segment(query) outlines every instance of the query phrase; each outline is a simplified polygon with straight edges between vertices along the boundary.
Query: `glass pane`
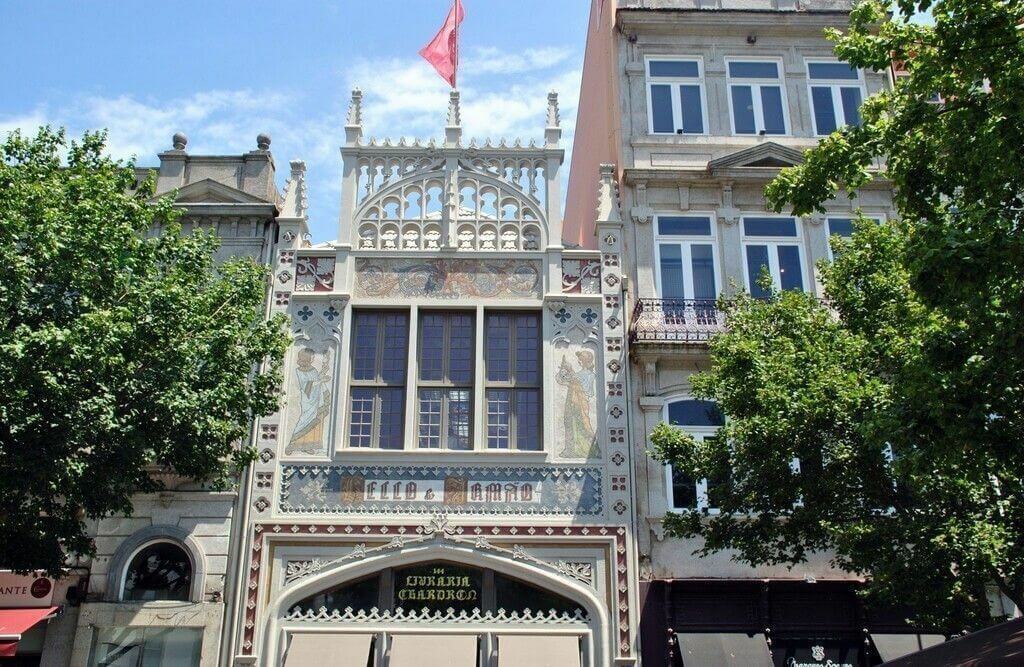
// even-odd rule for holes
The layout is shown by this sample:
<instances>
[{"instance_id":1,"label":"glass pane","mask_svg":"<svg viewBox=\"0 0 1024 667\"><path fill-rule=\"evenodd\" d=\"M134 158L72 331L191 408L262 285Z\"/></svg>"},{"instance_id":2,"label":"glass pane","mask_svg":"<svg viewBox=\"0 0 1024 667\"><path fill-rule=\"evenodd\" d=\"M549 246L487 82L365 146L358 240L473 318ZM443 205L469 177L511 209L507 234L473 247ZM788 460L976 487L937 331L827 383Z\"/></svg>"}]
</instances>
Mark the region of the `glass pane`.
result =
<instances>
[{"instance_id":1,"label":"glass pane","mask_svg":"<svg viewBox=\"0 0 1024 667\"><path fill-rule=\"evenodd\" d=\"M758 78L762 79L769 78L773 79L778 78L779 74L778 69L778 64L773 62L730 62L728 66L729 68L729 76L735 78Z\"/></svg>"},{"instance_id":2,"label":"glass pane","mask_svg":"<svg viewBox=\"0 0 1024 667\"><path fill-rule=\"evenodd\" d=\"M797 246L789 245L781 245L777 247L778 253L781 290L803 290L802 270L800 264L799 250Z\"/></svg>"},{"instance_id":3,"label":"glass pane","mask_svg":"<svg viewBox=\"0 0 1024 667\"><path fill-rule=\"evenodd\" d=\"M419 393L418 448L440 448L440 441L442 405L442 389L420 389Z\"/></svg>"},{"instance_id":4,"label":"glass pane","mask_svg":"<svg viewBox=\"0 0 1024 667\"><path fill-rule=\"evenodd\" d=\"M540 451L540 428L541 420L540 391L535 389L516 391L516 400L515 411L517 428L516 439L516 446L519 451Z\"/></svg>"},{"instance_id":5,"label":"glass pane","mask_svg":"<svg viewBox=\"0 0 1024 667\"><path fill-rule=\"evenodd\" d=\"M853 232L853 219L849 218L830 218L828 220L828 229L830 235L838 235L847 238L851 237Z\"/></svg>"},{"instance_id":6,"label":"glass pane","mask_svg":"<svg viewBox=\"0 0 1024 667\"><path fill-rule=\"evenodd\" d=\"M443 379L443 351L444 347L445 315L440 313L420 313L420 321L419 378L425 381L439 381Z\"/></svg>"},{"instance_id":7,"label":"glass pane","mask_svg":"<svg viewBox=\"0 0 1024 667\"><path fill-rule=\"evenodd\" d=\"M699 77L699 70L697 61L649 61L649 74L653 77L677 77L694 78Z\"/></svg>"},{"instance_id":8,"label":"glass pane","mask_svg":"<svg viewBox=\"0 0 1024 667\"><path fill-rule=\"evenodd\" d=\"M693 134L700 134L704 133L702 107L700 86L696 85L684 85L679 87L680 93L683 129L684 133Z\"/></svg>"},{"instance_id":9,"label":"glass pane","mask_svg":"<svg viewBox=\"0 0 1024 667\"><path fill-rule=\"evenodd\" d=\"M724 416L714 402L694 399L671 402L668 407L668 419L670 424L680 426L694 426L715 427L725 425Z\"/></svg>"},{"instance_id":10,"label":"glass pane","mask_svg":"<svg viewBox=\"0 0 1024 667\"><path fill-rule=\"evenodd\" d=\"M679 298L685 298L683 269L682 264L682 250L680 244L659 244L661 279L661 297L666 299Z\"/></svg>"},{"instance_id":11,"label":"glass pane","mask_svg":"<svg viewBox=\"0 0 1024 667\"><path fill-rule=\"evenodd\" d=\"M511 394L509 390L490 390L486 392L487 410L487 447L493 449L508 449L509 445L511 401Z\"/></svg>"},{"instance_id":12,"label":"glass pane","mask_svg":"<svg viewBox=\"0 0 1024 667\"><path fill-rule=\"evenodd\" d=\"M862 101L862 96L860 88L844 87L840 91L842 105L846 124L852 126L858 126L862 123L859 111Z\"/></svg>"},{"instance_id":13,"label":"glass pane","mask_svg":"<svg viewBox=\"0 0 1024 667\"><path fill-rule=\"evenodd\" d=\"M444 611L451 608L457 611L470 611L475 608L482 608L483 570L459 564L444 562L430 562L394 570L394 606L408 610L421 610L425 608L434 611Z\"/></svg>"},{"instance_id":14,"label":"glass pane","mask_svg":"<svg viewBox=\"0 0 1024 667\"><path fill-rule=\"evenodd\" d=\"M404 313L383 313L384 327L383 354L381 375L384 383L391 384L405 384L408 352L408 316Z\"/></svg>"},{"instance_id":15,"label":"glass pane","mask_svg":"<svg viewBox=\"0 0 1024 667\"><path fill-rule=\"evenodd\" d=\"M450 383L464 385L473 383L473 371L475 328L474 315L467 313L458 313L450 315L449 365L448 376Z\"/></svg>"},{"instance_id":16,"label":"glass pane","mask_svg":"<svg viewBox=\"0 0 1024 667\"><path fill-rule=\"evenodd\" d=\"M673 507L678 509L691 508L695 508L697 503L697 498L695 481L691 478L673 469L671 473L672 485L672 495Z\"/></svg>"},{"instance_id":17,"label":"glass pane","mask_svg":"<svg viewBox=\"0 0 1024 667\"><path fill-rule=\"evenodd\" d=\"M94 667L137 667L143 648L143 628L120 627L122 628L106 628L98 630L93 662Z\"/></svg>"},{"instance_id":18,"label":"glass pane","mask_svg":"<svg viewBox=\"0 0 1024 667\"><path fill-rule=\"evenodd\" d=\"M651 108L652 126L653 132L660 133L674 133L674 122L671 95L671 89L669 85L653 85L651 88Z\"/></svg>"},{"instance_id":19,"label":"glass pane","mask_svg":"<svg viewBox=\"0 0 1024 667\"><path fill-rule=\"evenodd\" d=\"M372 447L372 428L374 401L374 390L367 388L352 388L349 433L350 440L349 447Z\"/></svg>"},{"instance_id":20,"label":"glass pane","mask_svg":"<svg viewBox=\"0 0 1024 667\"><path fill-rule=\"evenodd\" d=\"M832 96L832 90L828 87L812 87L811 92L815 124L816 132L819 135L825 135L830 134L837 129L837 121Z\"/></svg>"},{"instance_id":21,"label":"glass pane","mask_svg":"<svg viewBox=\"0 0 1024 667\"><path fill-rule=\"evenodd\" d=\"M690 246L693 277L694 299L701 299L712 300L716 298L716 291L714 273L714 267L713 246L709 244L693 244Z\"/></svg>"},{"instance_id":22,"label":"glass pane","mask_svg":"<svg viewBox=\"0 0 1024 667\"><path fill-rule=\"evenodd\" d=\"M375 574L367 578L354 582L347 582L337 587L316 594L297 603L292 609L297 608L304 612L311 610L317 613L323 606L329 611L336 610L343 613L346 607L351 607L354 611L369 610L374 607L379 607L380 575Z\"/></svg>"},{"instance_id":23,"label":"glass pane","mask_svg":"<svg viewBox=\"0 0 1024 667\"><path fill-rule=\"evenodd\" d=\"M353 326L355 332L353 346L353 378L357 380L376 380L376 354L380 313L355 311Z\"/></svg>"},{"instance_id":24,"label":"glass pane","mask_svg":"<svg viewBox=\"0 0 1024 667\"><path fill-rule=\"evenodd\" d=\"M737 134L756 134L755 119L753 105L752 88L749 86L732 86L732 96L735 130Z\"/></svg>"},{"instance_id":25,"label":"glass pane","mask_svg":"<svg viewBox=\"0 0 1024 667\"><path fill-rule=\"evenodd\" d=\"M790 237L797 237L797 232L795 218L788 217L782 218L753 217L743 218L743 231L745 236Z\"/></svg>"},{"instance_id":26,"label":"glass pane","mask_svg":"<svg viewBox=\"0 0 1024 667\"><path fill-rule=\"evenodd\" d=\"M845 63L808 63L808 74L811 79L825 79L858 80L858 73L856 69Z\"/></svg>"},{"instance_id":27,"label":"glass pane","mask_svg":"<svg viewBox=\"0 0 1024 667\"><path fill-rule=\"evenodd\" d=\"M379 449L403 449L403 441L404 400L405 392L404 388L385 388L379 390L380 415L379 420Z\"/></svg>"},{"instance_id":28,"label":"glass pane","mask_svg":"<svg viewBox=\"0 0 1024 667\"><path fill-rule=\"evenodd\" d=\"M747 272L751 295L756 298L766 298L770 296L770 292L762 287L759 283L762 272L769 269L768 251L768 247L764 245L752 245L746 247Z\"/></svg>"},{"instance_id":29,"label":"glass pane","mask_svg":"<svg viewBox=\"0 0 1024 667\"><path fill-rule=\"evenodd\" d=\"M487 380L501 382L510 380L510 366L511 316L504 313L492 313L487 315L486 331L487 339L486 349L487 353L486 362L486 372Z\"/></svg>"},{"instance_id":30,"label":"glass pane","mask_svg":"<svg viewBox=\"0 0 1024 667\"><path fill-rule=\"evenodd\" d=\"M144 630L145 642L142 661L140 667L194 667L199 665L202 631L198 628L157 628L149 627Z\"/></svg>"},{"instance_id":31,"label":"glass pane","mask_svg":"<svg viewBox=\"0 0 1024 667\"><path fill-rule=\"evenodd\" d=\"M516 315L516 338L515 383L521 385L538 385L540 376L540 323L539 316L533 313Z\"/></svg>"},{"instance_id":32,"label":"glass pane","mask_svg":"<svg viewBox=\"0 0 1024 667\"><path fill-rule=\"evenodd\" d=\"M574 613L579 607L571 601L554 593L534 586L525 582L495 572L494 576L495 596L496 607L507 612L521 612L528 608L534 612L540 611L546 613L554 610L559 613Z\"/></svg>"},{"instance_id":33,"label":"glass pane","mask_svg":"<svg viewBox=\"0 0 1024 667\"><path fill-rule=\"evenodd\" d=\"M783 107L781 88L777 86L761 86L761 97L766 134L775 135L786 134L786 129Z\"/></svg>"},{"instance_id":34,"label":"glass pane","mask_svg":"<svg viewBox=\"0 0 1024 667\"><path fill-rule=\"evenodd\" d=\"M123 599L128 600L175 600L184 601L189 599L192 571L191 561L185 552L179 545L168 542L158 542L144 548L134 556L126 572Z\"/></svg>"},{"instance_id":35,"label":"glass pane","mask_svg":"<svg viewBox=\"0 0 1024 667\"><path fill-rule=\"evenodd\" d=\"M448 449L457 450L471 450L471 391L467 389L457 389L448 391L448 409L447 438L446 445Z\"/></svg>"},{"instance_id":36,"label":"glass pane","mask_svg":"<svg viewBox=\"0 0 1024 667\"><path fill-rule=\"evenodd\" d=\"M711 236L711 219L707 217L688 217L658 216L658 233L662 235L676 235L707 236Z\"/></svg>"}]
</instances>

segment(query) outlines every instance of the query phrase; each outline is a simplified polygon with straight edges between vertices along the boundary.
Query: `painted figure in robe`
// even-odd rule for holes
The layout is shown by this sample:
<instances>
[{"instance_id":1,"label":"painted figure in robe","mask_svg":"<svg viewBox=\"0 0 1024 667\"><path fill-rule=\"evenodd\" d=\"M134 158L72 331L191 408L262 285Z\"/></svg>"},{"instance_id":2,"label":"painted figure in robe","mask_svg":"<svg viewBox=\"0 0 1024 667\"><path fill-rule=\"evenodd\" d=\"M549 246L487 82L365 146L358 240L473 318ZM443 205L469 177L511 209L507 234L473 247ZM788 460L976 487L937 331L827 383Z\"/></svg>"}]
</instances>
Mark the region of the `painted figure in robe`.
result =
<instances>
[{"instance_id":1,"label":"painted figure in robe","mask_svg":"<svg viewBox=\"0 0 1024 667\"><path fill-rule=\"evenodd\" d=\"M598 446L591 411L596 392L596 380L595 355L591 350L577 350L575 354L579 368L575 369L567 356L563 356L555 381L566 388L566 395L563 410L563 421L565 444L559 456L570 458L594 458L601 454Z\"/></svg>"},{"instance_id":2,"label":"painted figure in robe","mask_svg":"<svg viewBox=\"0 0 1024 667\"><path fill-rule=\"evenodd\" d=\"M318 368L313 365L314 359L314 351L304 347L297 352L295 374L297 382L299 405L299 414L291 435L285 454L303 453L308 454L322 454L324 450L324 436L326 419L330 411L331 390L328 363L329 352L323 356L322 365Z\"/></svg>"}]
</instances>

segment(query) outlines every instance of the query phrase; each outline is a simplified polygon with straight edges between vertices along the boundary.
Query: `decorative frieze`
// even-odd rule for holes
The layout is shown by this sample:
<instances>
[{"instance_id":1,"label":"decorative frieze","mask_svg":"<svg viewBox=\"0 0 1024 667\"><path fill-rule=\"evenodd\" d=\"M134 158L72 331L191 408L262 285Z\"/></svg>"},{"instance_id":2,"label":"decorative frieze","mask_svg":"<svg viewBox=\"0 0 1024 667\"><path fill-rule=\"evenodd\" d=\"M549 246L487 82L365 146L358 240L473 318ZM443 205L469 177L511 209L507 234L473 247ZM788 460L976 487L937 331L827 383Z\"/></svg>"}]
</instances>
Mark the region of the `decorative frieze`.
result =
<instances>
[{"instance_id":1,"label":"decorative frieze","mask_svg":"<svg viewBox=\"0 0 1024 667\"><path fill-rule=\"evenodd\" d=\"M442 299L496 298L541 298L541 262L527 260L437 259L398 259L356 258L355 297L420 297Z\"/></svg>"},{"instance_id":2,"label":"decorative frieze","mask_svg":"<svg viewBox=\"0 0 1024 667\"><path fill-rule=\"evenodd\" d=\"M568 259L562 258L562 292L568 294L572 293L579 294L600 294L601 259L597 258Z\"/></svg>"}]
</instances>

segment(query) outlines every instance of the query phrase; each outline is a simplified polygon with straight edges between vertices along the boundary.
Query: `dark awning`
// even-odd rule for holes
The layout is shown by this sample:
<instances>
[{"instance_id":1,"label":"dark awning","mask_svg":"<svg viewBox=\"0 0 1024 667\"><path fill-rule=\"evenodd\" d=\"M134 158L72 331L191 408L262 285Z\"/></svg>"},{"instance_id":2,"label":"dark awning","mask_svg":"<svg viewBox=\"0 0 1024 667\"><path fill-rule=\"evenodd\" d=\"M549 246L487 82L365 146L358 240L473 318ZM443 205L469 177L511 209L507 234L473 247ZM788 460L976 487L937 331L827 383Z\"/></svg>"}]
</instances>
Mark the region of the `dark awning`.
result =
<instances>
[{"instance_id":1,"label":"dark awning","mask_svg":"<svg viewBox=\"0 0 1024 667\"><path fill-rule=\"evenodd\" d=\"M751 635L740 633L677 633L676 637L679 643L679 648L685 667L698 667L706 665L714 665L724 667L772 667L772 660L764 634L756 633Z\"/></svg>"},{"instance_id":2,"label":"dark awning","mask_svg":"<svg viewBox=\"0 0 1024 667\"><path fill-rule=\"evenodd\" d=\"M1024 619L1015 619L915 653L884 663L888 667L1010 667L1024 664Z\"/></svg>"},{"instance_id":3,"label":"dark awning","mask_svg":"<svg viewBox=\"0 0 1024 667\"><path fill-rule=\"evenodd\" d=\"M17 647L23 633L58 610L58 607L48 607L46 608L0 609L0 657L12 657L16 655Z\"/></svg>"},{"instance_id":4,"label":"dark awning","mask_svg":"<svg viewBox=\"0 0 1024 667\"><path fill-rule=\"evenodd\" d=\"M890 661L945 642L945 636L936 634L914 634L910 633L900 634L881 634L871 633L871 638L883 661Z\"/></svg>"}]
</instances>

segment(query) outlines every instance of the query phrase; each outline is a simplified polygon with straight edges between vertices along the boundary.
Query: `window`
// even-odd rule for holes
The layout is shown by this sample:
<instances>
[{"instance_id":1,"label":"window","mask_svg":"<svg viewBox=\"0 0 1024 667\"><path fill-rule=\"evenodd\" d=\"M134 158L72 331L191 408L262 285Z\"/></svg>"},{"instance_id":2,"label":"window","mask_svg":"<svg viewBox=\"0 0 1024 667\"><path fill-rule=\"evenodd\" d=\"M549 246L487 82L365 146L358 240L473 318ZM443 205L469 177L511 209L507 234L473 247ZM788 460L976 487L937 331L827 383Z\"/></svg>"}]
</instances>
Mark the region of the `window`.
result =
<instances>
[{"instance_id":1,"label":"window","mask_svg":"<svg viewBox=\"0 0 1024 667\"><path fill-rule=\"evenodd\" d=\"M659 215L655 219L658 260L657 272L660 297L664 299L681 299L713 302L718 296L715 256L714 222L710 216L688 217L667 216Z\"/></svg>"},{"instance_id":2,"label":"window","mask_svg":"<svg viewBox=\"0 0 1024 667\"><path fill-rule=\"evenodd\" d=\"M91 657L89 663L90 667L194 667L200 665L203 628L175 627L151 627L117 627L97 629Z\"/></svg>"},{"instance_id":3,"label":"window","mask_svg":"<svg viewBox=\"0 0 1024 667\"><path fill-rule=\"evenodd\" d=\"M724 417L714 402L691 399L672 401L666 405L664 419L671 425L680 427L699 441L713 440L717 435L718 429L724 425ZM713 509L713 503L710 502L713 491L721 483L711 480L696 480L672 469L669 464L666 468L669 507L675 510L692 509Z\"/></svg>"},{"instance_id":4,"label":"window","mask_svg":"<svg viewBox=\"0 0 1024 667\"><path fill-rule=\"evenodd\" d=\"M362 311L356 310L353 319L351 401L349 434L351 447L390 449L401 449L403 445L403 431L408 344L408 314L400 311Z\"/></svg>"},{"instance_id":5,"label":"window","mask_svg":"<svg viewBox=\"0 0 1024 667\"><path fill-rule=\"evenodd\" d=\"M419 319L418 378L418 448L430 449L472 450L472 416L475 345L475 316L471 313L421 311Z\"/></svg>"},{"instance_id":6,"label":"window","mask_svg":"<svg viewBox=\"0 0 1024 667\"><path fill-rule=\"evenodd\" d=\"M730 103L732 111L733 129L734 134L743 135L765 134L770 135L788 135L786 99L781 73L781 64L776 61L743 61L729 60L727 64Z\"/></svg>"},{"instance_id":7,"label":"window","mask_svg":"<svg viewBox=\"0 0 1024 667\"><path fill-rule=\"evenodd\" d=\"M827 233L829 237L838 236L848 241L852 237L854 230L854 221L858 218L848 217L833 217L831 216L826 219ZM834 258L834 252L831 241L829 243L829 253L830 259ZM882 219L876 217L868 217L866 218L880 224Z\"/></svg>"},{"instance_id":8,"label":"window","mask_svg":"<svg viewBox=\"0 0 1024 667\"><path fill-rule=\"evenodd\" d=\"M124 578L122 599L126 601L144 601L165 600L186 601L190 599L192 576L192 562L183 548L173 542L156 542L144 547L131 559Z\"/></svg>"},{"instance_id":9,"label":"window","mask_svg":"<svg viewBox=\"0 0 1024 667\"><path fill-rule=\"evenodd\" d=\"M526 451L541 451L541 320L536 312L488 312L485 320L486 416L486 441L488 449L504 449Z\"/></svg>"},{"instance_id":10,"label":"window","mask_svg":"<svg viewBox=\"0 0 1024 667\"><path fill-rule=\"evenodd\" d=\"M743 229L747 288L752 296L759 298L767 298L770 294L758 282L763 270L767 266L775 290L804 290L803 265L803 252L800 241L798 219L791 217L744 217L742 221Z\"/></svg>"},{"instance_id":11,"label":"window","mask_svg":"<svg viewBox=\"0 0 1024 667\"><path fill-rule=\"evenodd\" d=\"M810 95L816 134L820 136L825 136L846 125L859 125L861 121L859 110L864 97L864 88L860 71L844 63L833 61L807 63Z\"/></svg>"},{"instance_id":12,"label":"window","mask_svg":"<svg viewBox=\"0 0 1024 667\"><path fill-rule=\"evenodd\" d=\"M647 60L647 80L649 111L649 131L654 134L705 134L705 117L703 86L703 67L700 60L660 59Z\"/></svg>"}]
</instances>

